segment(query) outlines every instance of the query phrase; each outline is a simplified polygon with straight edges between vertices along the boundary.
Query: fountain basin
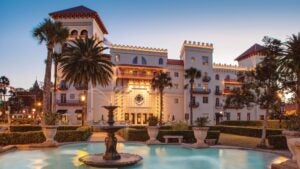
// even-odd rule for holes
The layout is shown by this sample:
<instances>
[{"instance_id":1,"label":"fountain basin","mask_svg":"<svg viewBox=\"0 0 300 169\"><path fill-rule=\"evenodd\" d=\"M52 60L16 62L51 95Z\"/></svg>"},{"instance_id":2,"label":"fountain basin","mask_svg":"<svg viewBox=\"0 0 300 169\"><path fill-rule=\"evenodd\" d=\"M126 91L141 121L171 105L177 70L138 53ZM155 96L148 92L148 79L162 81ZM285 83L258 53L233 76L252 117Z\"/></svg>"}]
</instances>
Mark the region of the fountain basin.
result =
<instances>
[{"instance_id":1,"label":"fountain basin","mask_svg":"<svg viewBox=\"0 0 300 169\"><path fill-rule=\"evenodd\" d=\"M98 167L114 168L130 166L135 164L141 161L142 159L142 157L138 155L126 153L120 153L118 154L122 157L118 160L104 160L103 157L106 154L102 153L101 154L87 155L80 158L78 160L89 166Z\"/></svg>"}]
</instances>

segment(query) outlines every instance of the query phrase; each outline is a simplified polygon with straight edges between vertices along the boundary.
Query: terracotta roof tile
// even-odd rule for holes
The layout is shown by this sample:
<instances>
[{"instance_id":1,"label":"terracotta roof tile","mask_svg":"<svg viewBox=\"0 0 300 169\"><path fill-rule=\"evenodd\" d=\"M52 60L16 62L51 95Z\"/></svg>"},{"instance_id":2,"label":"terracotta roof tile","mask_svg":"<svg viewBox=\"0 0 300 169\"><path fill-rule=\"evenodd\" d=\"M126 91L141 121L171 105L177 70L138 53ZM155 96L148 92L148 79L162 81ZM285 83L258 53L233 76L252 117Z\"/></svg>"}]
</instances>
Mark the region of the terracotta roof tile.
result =
<instances>
[{"instance_id":1,"label":"terracotta roof tile","mask_svg":"<svg viewBox=\"0 0 300 169\"><path fill-rule=\"evenodd\" d=\"M174 65L184 65L184 64L183 60L169 59L167 60L167 64Z\"/></svg>"},{"instance_id":2,"label":"terracotta roof tile","mask_svg":"<svg viewBox=\"0 0 300 169\"><path fill-rule=\"evenodd\" d=\"M240 61L249 57L253 54L261 51L265 48L264 47L258 44L255 44L252 46L239 56L234 60L239 61Z\"/></svg>"},{"instance_id":3,"label":"terracotta roof tile","mask_svg":"<svg viewBox=\"0 0 300 169\"><path fill-rule=\"evenodd\" d=\"M54 12L48 14L54 19L61 18L65 18L82 17L90 17L94 18L99 26L103 32L104 34L108 34L108 32L106 28L100 18L97 12L88 8L84 6L79 6L75 7L67 9Z\"/></svg>"}]
</instances>

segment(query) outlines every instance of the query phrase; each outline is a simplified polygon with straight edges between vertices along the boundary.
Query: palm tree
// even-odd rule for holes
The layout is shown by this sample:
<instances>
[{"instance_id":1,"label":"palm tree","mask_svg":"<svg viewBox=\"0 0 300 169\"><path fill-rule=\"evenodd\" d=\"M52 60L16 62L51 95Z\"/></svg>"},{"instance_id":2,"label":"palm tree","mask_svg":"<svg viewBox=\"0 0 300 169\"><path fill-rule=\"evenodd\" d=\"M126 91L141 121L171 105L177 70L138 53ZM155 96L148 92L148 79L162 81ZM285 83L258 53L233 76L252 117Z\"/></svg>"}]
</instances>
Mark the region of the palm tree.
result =
<instances>
[{"instance_id":1,"label":"palm tree","mask_svg":"<svg viewBox=\"0 0 300 169\"><path fill-rule=\"evenodd\" d=\"M201 71L193 67L190 68L185 70L185 79L188 79L190 83L185 85L185 89L186 87L187 89L188 85L190 86L190 105L189 103L190 109L190 125L194 124L193 123L193 108L192 106L193 102L192 104L193 96L193 92L195 80L201 78Z\"/></svg>"},{"instance_id":2,"label":"palm tree","mask_svg":"<svg viewBox=\"0 0 300 169\"><path fill-rule=\"evenodd\" d=\"M61 54L57 53L54 52L52 57L54 65L54 83L53 98L53 109L52 107L53 112L56 112L56 105L55 100L56 100L57 84L57 73L58 65L60 61L61 57Z\"/></svg>"},{"instance_id":3,"label":"palm tree","mask_svg":"<svg viewBox=\"0 0 300 169\"><path fill-rule=\"evenodd\" d=\"M5 95L7 94L7 88L10 84L10 83L9 79L5 76L1 76L0 79L0 93L2 97L3 95L3 108L5 113L6 107Z\"/></svg>"},{"instance_id":4,"label":"palm tree","mask_svg":"<svg viewBox=\"0 0 300 169\"><path fill-rule=\"evenodd\" d=\"M286 53L280 57L279 62L279 71L283 76L282 83L284 88L287 89L294 94L294 98L296 103L297 103L297 107L296 111L299 115L300 113L300 33L299 31L298 35L293 34L288 40L285 44L286 48Z\"/></svg>"},{"instance_id":5,"label":"palm tree","mask_svg":"<svg viewBox=\"0 0 300 169\"><path fill-rule=\"evenodd\" d=\"M157 73L156 73L151 82L152 89L155 90L157 89L159 91L160 97L160 113L159 124L162 125L162 120L163 104L163 96L165 87L172 87L172 80L168 73L163 72L159 72Z\"/></svg>"},{"instance_id":6,"label":"palm tree","mask_svg":"<svg viewBox=\"0 0 300 169\"><path fill-rule=\"evenodd\" d=\"M50 19L44 19L44 21L37 26L33 31L33 37L37 39L38 40L40 44L44 42L46 43L47 51L46 67L45 69L43 99L43 112L50 112L51 110L50 98L51 82L51 75L52 57L54 46L55 44L59 43L63 44L66 40L68 38L69 32L67 28L63 27L62 23L53 21Z\"/></svg>"},{"instance_id":7,"label":"palm tree","mask_svg":"<svg viewBox=\"0 0 300 169\"><path fill-rule=\"evenodd\" d=\"M71 85L80 84L84 84L84 95L87 99L88 86L89 82L94 86L98 85L105 86L109 85L110 81L111 81L113 72L112 67L114 66L108 58L110 58L110 54L106 54L102 53L108 48L102 46L103 41L97 41L96 38L88 38L84 39L78 39L68 42L67 46L64 47L61 60L60 61L62 72L63 78ZM86 118L87 108L87 104L86 100L83 104L82 125L85 125L87 117Z\"/></svg>"}]
</instances>

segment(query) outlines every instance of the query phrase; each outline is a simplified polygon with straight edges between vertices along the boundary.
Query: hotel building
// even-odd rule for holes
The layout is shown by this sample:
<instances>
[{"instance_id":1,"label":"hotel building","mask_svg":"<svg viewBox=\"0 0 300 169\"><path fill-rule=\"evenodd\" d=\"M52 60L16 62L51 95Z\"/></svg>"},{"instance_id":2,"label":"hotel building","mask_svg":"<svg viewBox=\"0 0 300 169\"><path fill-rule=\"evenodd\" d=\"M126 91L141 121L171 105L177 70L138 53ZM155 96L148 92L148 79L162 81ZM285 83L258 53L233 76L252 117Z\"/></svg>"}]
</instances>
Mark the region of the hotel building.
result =
<instances>
[{"instance_id":1,"label":"hotel building","mask_svg":"<svg viewBox=\"0 0 300 169\"><path fill-rule=\"evenodd\" d=\"M257 63L261 61L262 56L260 51L263 49L260 45L256 44L251 47L237 58L239 66L213 63L213 44L209 43L190 41L184 41L179 54L178 59L168 59L168 50L155 48L123 45L109 45L110 48L111 60L115 65L113 78L109 86L105 87L99 86L89 86L87 101L88 103L87 117L90 124L97 124L106 119L106 112L102 106L111 104L119 106L115 113L115 117L117 121L126 122L131 125L146 125L148 117L153 115L158 117L160 108L159 105L159 93L151 88L150 82L156 72L162 71L169 73L174 87L165 89L163 107L163 121L168 122L176 120L188 121L190 105L193 109L193 116L194 120L198 117L208 116L212 125L225 120L256 120L264 118L264 111L255 105L242 107L230 106L225 108L224 105L226 97L231 94L231 89L242 86L237 77L238 72L253 69ZM97 12L83 6L72 8L55 12L49 14L52 19L62 22L64 26L70 30L70 38L81 37L96 37L100 40L104 40L105 35L109 33ZM63 114L63 123L72 124L79 124L81 120L82 104L79 99L83 92L81 86L68 86L62 77L59 68L57 80L58 86L57 98L55 98L56 110ZM202 71L202 77L195 82L194 95L193 101L189 99L189 90L183 88L189 82L184 76L185 69L194 67ZM55 50L59 51L59 46Z\"/></svg>"}]
</instances>

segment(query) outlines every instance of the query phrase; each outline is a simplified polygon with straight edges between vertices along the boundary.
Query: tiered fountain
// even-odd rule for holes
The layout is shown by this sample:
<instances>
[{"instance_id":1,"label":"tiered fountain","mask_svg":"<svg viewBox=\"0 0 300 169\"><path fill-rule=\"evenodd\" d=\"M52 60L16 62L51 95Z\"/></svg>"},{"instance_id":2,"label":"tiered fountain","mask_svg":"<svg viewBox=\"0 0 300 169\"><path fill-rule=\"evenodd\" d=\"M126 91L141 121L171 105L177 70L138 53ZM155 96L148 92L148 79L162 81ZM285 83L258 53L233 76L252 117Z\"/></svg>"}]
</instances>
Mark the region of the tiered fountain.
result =
<instances>
[{"instance_id":1,"label":"tiered fountain","mask_svg":"<svg viewBox=\"0 0 300 169\"><path fill-rule=\"evenodd\" d=\"M133 165L137 163L142 160L142 157L138 155L126 153L118 153L116 149L117 143L117 139L115 136L115 132L125 127L126 126L114 126L114 115L113 113L117 106L104 106L104 108L108 110L108 126L101 126L100 128L103 130L107 132L107 136L105 139L105 143L106 149L105 153L88 155L85 156L80 158L79 160L85 164L90 166L97 167L102 167L115 168L128 166Z\"/></svg>"}]
</instances>

